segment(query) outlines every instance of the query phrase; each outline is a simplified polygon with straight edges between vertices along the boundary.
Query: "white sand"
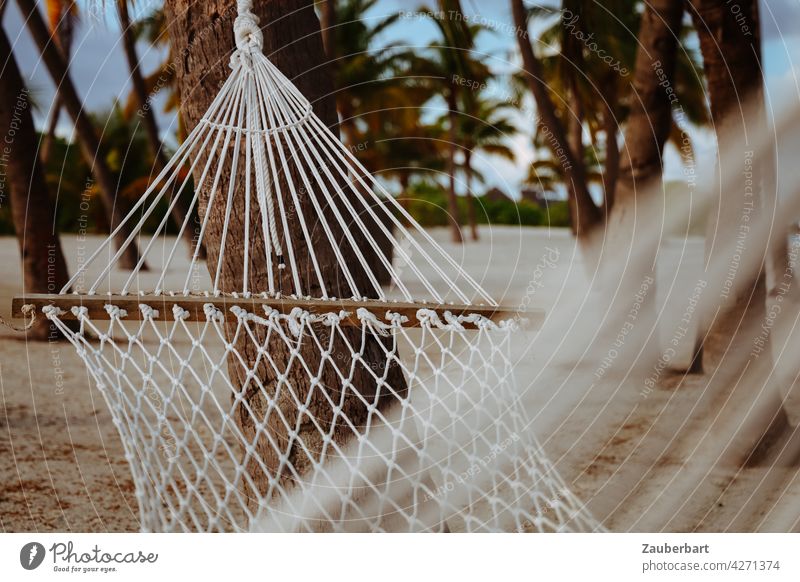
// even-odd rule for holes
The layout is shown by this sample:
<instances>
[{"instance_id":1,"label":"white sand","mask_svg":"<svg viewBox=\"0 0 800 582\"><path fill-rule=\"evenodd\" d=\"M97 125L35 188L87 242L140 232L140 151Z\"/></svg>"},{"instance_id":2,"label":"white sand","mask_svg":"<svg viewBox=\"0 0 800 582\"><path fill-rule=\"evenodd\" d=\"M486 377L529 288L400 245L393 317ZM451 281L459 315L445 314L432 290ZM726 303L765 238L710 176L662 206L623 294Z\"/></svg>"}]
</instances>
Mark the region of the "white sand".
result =
<instances>
[{"instance_id":1,"label":"white sand","mask_svg":"<svg viewBox=\"0 0 800 582\"><path fill-rule=\"evenodd\" d=\"M724 427L737 424L737 397L730 383L711 384L705 376L691 378L676 387L678 375L665 374L654 391L643 398L635 381L611 375L588 387L591 370L576 370L568 350L545 366L533 332L521 334L516 350L518 376L535 429L564 476L597 517L613 530L797 531L800 514L800 483L795 478L794 459L775 457L758 466L741 469L744 444L717 461L719 447L734 440ZM125 531L138 529L136 501L121 446L101 397L69 343L28 343L19 335L4 329L0 331L0 525L5 531ZM565 320L556 322L575 333L584 333L563 309L568 291L585 287L587 276L568 231L495 227L482 230L482 242L446 247L494 296L506 305L540 307ZM698 240L687 244L669 243L662 250L658 292L670 301L681 301L680 292L696 271L703 248ZM11 296L21 290L17 241L0 238L0 315L8 315ZM691 351L691 340L680 344L675 362L684 366ZM73 236L63 237L67 257L78 254ZM444 243L447 232L434 230L434 237Z\"/></svg>"}]
</instances>

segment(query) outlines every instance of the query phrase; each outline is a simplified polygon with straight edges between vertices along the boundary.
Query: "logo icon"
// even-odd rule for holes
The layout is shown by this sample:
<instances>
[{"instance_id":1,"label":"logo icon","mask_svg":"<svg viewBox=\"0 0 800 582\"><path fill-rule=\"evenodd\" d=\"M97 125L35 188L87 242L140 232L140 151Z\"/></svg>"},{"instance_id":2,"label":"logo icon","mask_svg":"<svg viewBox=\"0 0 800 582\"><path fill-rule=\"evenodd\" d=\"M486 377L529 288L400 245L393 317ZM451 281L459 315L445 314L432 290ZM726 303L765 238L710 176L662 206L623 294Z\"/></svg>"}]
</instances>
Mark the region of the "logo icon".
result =
<instances>
[{"instance_id":1,"label":"logo icon","mask_svg":"<svg viewBox=\"0 0 800 582\"><path fill-rule=\"evenodd\" d=\"M23 568L27 570L33 570L40 566L45 557L45 549L43 545L37 542L30 542L23 546L20 552L20 562Z\"/></svg>"}]
</instances>

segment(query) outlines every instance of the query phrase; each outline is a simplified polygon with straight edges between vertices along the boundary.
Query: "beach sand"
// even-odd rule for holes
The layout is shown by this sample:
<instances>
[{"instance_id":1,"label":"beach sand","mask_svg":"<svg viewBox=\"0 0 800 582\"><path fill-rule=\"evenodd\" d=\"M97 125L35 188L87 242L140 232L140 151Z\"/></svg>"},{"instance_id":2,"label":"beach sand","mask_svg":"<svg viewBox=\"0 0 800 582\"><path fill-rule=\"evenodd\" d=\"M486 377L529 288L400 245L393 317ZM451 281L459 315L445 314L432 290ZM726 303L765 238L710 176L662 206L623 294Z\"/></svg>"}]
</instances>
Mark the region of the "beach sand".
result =
<instances>
[{"instance_id":1,"label":"beach sand","mask_svg":"<svg viewBox=\"0 0 800 582\"><path fill-rule=\"evenodd\" d=\"M539 355L535 331L528 331L515 343L516 376L535 431L566 481L598 519L614 531L797 531L800 514L800 487L793 455L773 453L761 462L747 465L742 460L746 446L734 454L718 454L740 424L742 397L729 383L716 386L705 376L687 377L668 371L660 376L657 387L644 397L636 381L612 373L589 386L593 361L576 364L567 348L563 358L545 360ZM138 505L123 450L102 397L70 343L25 342L24 335L0 328L0 527L4 531L138 531ZM481 229L482 241L455 246L446 242L447 231L432 230L434 237L504 305L541 308L562 318L566 291L586 287L588 273L567 230L496 227ZM686 243L675 241L664 244L659 263L659 290L668 302L695 278L703 241L691 239ZM0 240L0 315L8 317L11 297L22 290L16 239L4 238ZM678 346L673 367L685 366L691 354L692 336ZM75 235L64 235L63 242L68 259L79 255ZM794 450L794 433L784 431L785 451ZM567 330L576 321L556 321ZM89 239L87 246L97 245L100 239Z\"/></svg>"}]
</instances>

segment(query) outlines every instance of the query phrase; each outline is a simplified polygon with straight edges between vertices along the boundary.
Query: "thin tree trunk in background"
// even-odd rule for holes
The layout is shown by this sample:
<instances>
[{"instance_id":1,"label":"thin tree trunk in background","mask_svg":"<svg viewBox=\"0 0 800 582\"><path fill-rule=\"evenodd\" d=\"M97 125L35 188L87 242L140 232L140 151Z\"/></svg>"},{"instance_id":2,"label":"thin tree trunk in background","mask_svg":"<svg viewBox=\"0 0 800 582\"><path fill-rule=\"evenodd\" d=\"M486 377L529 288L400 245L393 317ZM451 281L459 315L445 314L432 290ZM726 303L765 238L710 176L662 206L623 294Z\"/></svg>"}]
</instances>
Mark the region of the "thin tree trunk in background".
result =
<instances>
[{"instance_id":1,"label":"thin tree trunk in background","mask_svg":"<svg viewBox=\"0 0 800 582\"><path fill-rule=\"evenodd\" d=\"M321 31L325 52L328 59L328 65L335 80L335 72L336 44L335 40L337 20L336 11L336 0L322 0L321 13Z\"/></svg>"},{"instance_id":2,"label":"thin tree trunk in background","mask_svg":"<svg viewBox=\"0 0 800 582\"><path fill-rule=\"evenodd\" d=\"M605 260L614 276L611 282L616 288L614 301L625 309L636 301L639 305L635 325L643 338L649 337L644 345L622 346L632 365L647 367L660 353L656 296L656 263L659 239L653 236L653 226L664 220L659 211L663 205L650 202L660 196L663 171L663 150L671 130L675 67L677 62L678 38L683 16L683 3L672 0L652 0L645 4L638 36L638 48L633 72L631 106L624 134L624 147L604 244L608 249ZM619 265L620 257L627 257L627 264Z\"/></svg>"},{"instance_id":3,"label":"thin tree trunk in background","mask_svg":"<svg viewBox=\"0 0 800 582\"><path fill-rule=\"evenodd\" d=\"M672 0L656 0L646 3L639 34L639 45L633 77L633 97L624 135L624 146L616 188L615 203L616 211L612 213L612 221L618 223L633 213L633 202L639 192L651 193L662 177L663 169L662 155L672 124L672 99L670 91L674 91L674 75L677 59L677 36L680 29L683 12L683 3Z\"/></svg>"},{"instance_id":4,"label":"thin tree trunk in background","mask_svg":"<svg viewBox=\"0 0 800 582\"><path fill-rule=\"evenodd\" d=\"M83 109L82 103L69 76L66 63L50 36L45 23L37 7L35 0L17 0L24 19L67 111L72 119L82 154L93 173L103 201L110 226L112 231L120 224L125 215L117 200L115 179L100 151L100 142L91 121ZM139 261L139 252L134 240L121 256L117 266L131 270ZM116 247L120 248L130 233L129 225L125 225L115 236ZM147 270L144 263L141 270Z\"/></svg>"},{"instance_id":5,"label":"thin tree trunk in background","mask_svg":"<svg viewBox=\"0 0 800 582\"><path fill-rule=\"evenodd\" d=\"M59 238L55 232L55 210L49 196L43 168L36 154L38 140L31 112L31 101L4 29L0 25L0 62L5 63L0 69L0 92L4 97L0 102L0 130L4 145L8 148L7 183L9 187L12 217L22 257L23 293L58 293L68 281L67 269ZM40 315L34 327L28 332L29 339L46 340L60 335L50 323Z\"/></svg>"},{"instance_id":6,"label":"thin tree trunk in background","mask_svg":"<svg viewBox=\"0 0 800 582\"><path fill-rule=\"evenodd\" d=\"M346 95L341 92L337 75L339 69L337 35L337 21L336 0L322 0L320 14L321 19L320 23L321 33L326 59L326 67L332 80L336 98L337 108L342 120L337 127L331 127L332 131L352 147L357 141L358 130L355 124L355 113L352 109ZM393 249L390 239L384 236L370 214L360 216L366 227L373 235L381 250L391 265L393 258ZM374 273L380 285L389 285L391 281L390 271L377 262ZM395 225L382 210L377 213L386 229L394 235Z\"/></svg>"},{"instance_id":7,"label":"thin tree trunk in background","mask_svg":"<svg viewBox=\"0 0 800 582\"><path fill-rule=\"evenodd\" d=\"M151 105L145 81L142 74L136 48L135 39L128 9L128 0L117 0L117 9L121 30L123 47L130 73L132 87L139 106L137 115L142 121L147 139L155 164L154 173L158 174L166 165L168 161L165 155L160 137L156 118ZM171 211L172 218L179 231L189 212L189 196L179 196ZM189 256L194 256L195 246L199 233L199 227L190 223L183 231L183 237L189 252ZM198 259L205 259L205 250L201 247L198 252ZM170 193L170 202L176 193L173 188Z\"/></svg>"},{"instance_id":8,"label":"thin tree trunk in background","mask_svg":"<svg viewBox=\"0 0 800 582\"><path fill-rule=\"evenodd\" d=\"M451 232L451 241L454 243L463 243L463 238L460 227L461 222L459 213L456 190L456 163L455 159L456 155L458 134L457 129L457 99L454 86L451 86L448 91L449 124L448 133L449 148L448 155L448 173L449 177L448 194L448 222Z\"/></svg>"},{"instance_id":9,"label":"thin tree trunk in background","mask_svg":"<svg viewBox=\"0 0 800 582\"><path fill-rule=\"evenodd\" d=\"M40 153L40 158L45 167L49 160L50 154L52 149L52 145L56 137L55 134L62 107L60 98L56 94L52 107L47 126L46 132L41 141L41 145L39 149Z\"/></svg>"},{"instance_id":10,"label":"thin tree trunk in background","mask_svg":"<svg viewBox=\"0 0 800 582\"><path fill-rule=\"evenodd\" d=\"M760 172L764 158L748 144L748 134L762 129L766 125L759 33L758 6L756 0L739 0L740 13L735 15L726 4L708 0L690 0L690 12L698 35L710 97L710 107L720 149L725 149L726 155L718 158L720 176L741 173L748 162L752 167L754 189L749 199L744 185L731 191L722 192L714 205L710 208L707 228L706 262L728 260L733 253L743 214L748 212L751 221L758 212L770 211L775 202L774 190L764 199L760 187ZM764 261L755 278L742 286L737 294L728 298L704 345L697 347L697 367L701 368L703 359L714 366L719 363L726 346L740 327L749 323L757 325L765 316L767 294ZM759 246L757 241L749 241L744 252L761 254L760 261L766 260L767 248ZM724 253L721 257L713 254Z\"/></svg>"},{"instance_id":11,"label":"thin tree trunk in background","mask_svg":"<svg viewBox=\"0 0 800 582\"><path fill-rule=\"evenodd\" d=\"M471 186L472 179L471 152L468 150L464 150L464 167L467 196L468 220L470 228L472 240L478 242L479 238L475 197L474 197Z\"/></svg>"},{"instance_id":12,"label":"thin tree trunk in background","mask_svg":"<svg viewBox=\"0 0 800 582\"><path fill-rule=\"evenodd\" d=\"M527 82L536 102L541 126L550 134L546 139L547 144L566 177L568 189L574 194L570 201L571 226L574 234L580 239L584 239L602 220L602 215L589 193L583 160L575 157L570 149L565 130L556 114L555 108L548 93L548 88L545 83L542 65L535 55L529 39L526 12L522 0L510 0L516 29L521 32L516 34L521 54Z\"/></svg>"},{"instance_id":13,"label":"thin tree trunk in background","mask_svg":"<svg viewBox=\"0 0 800 582\"><path fill-rule=\"evenodd\" d=\"M404 172L398 177L401 188L401 192L398 200L401 206L406 212L410 214L410 200L409 196L410 176ZM402 224L407 227L410 225L410 221L403 215L401 219Z\"/></svg>"},{"instance_id":14,"label":"thin tree trunk in background","mask_svg":"<svg viewBox=\"0 0 800 582\"><path fill-rule=\"evenodd\" d=\"M619 128L613 107L617 97L615 80L612 79L602 97L602 122L606 140L605 147L605 159L603 180L604 202L605 212L608 213L613 206L615 201L616 186L619 174L620 153L617 138Z\"/></svg>"},{"instance_id":15,"label":"thin tree trunk in background","mask_svg":"<svg viewBox=\"0 0 800 582\"><path fill-rule=\"evenodd\" d=\"M571 93L571 105L566 122L567 138L568 147L572 153L573 158L584 168L583 117L583 111L573 78ZM578 189L572 181L566 184L567 189L568 203L571 209L576 207L570 212L574 214L578 211L577 206L580 195ZM585 187L588 189L588 180ZM578 233L573 229L576 235Z\"/></svg>"},{"instance_id":16,"label":"thin tree trunk in background","mask_svg":"<svg viewBox=\"0 0 800 582\"><path fill-rule=\"evenodd\" d=\"M232 27L235 14L228 0L167 0L165 7L173 53L185 55L178 69L178 81L184 118L190 130L196 125L230 72L228 62L234 43ZM336 107L329 71L323 66L324 56L319 24L312 0L275 0L255 4L254 9L264 33L264 52L310 101L321 120L335 131L337 126ZM367 339L363 355L365 366L357 368L346 396L335 365L349 366L352 355L340 338L335 341L331 359L320 369L320 385L314 386L303 371L294 365L288 372L288 380L301 402L307 399L311 403L307 413L323 426L329 426L336 414L323 394L313 392L325 390L334 402L342 401L343 412L357 428L367 424L368 410L363 401L352 393L355 388L368 403L376 398L378 389L370 370L385 369L384 347L375 339ZM288 467L278 475L282 452L300 475L312 470L314 461L306 457L299 446L287 451L275 451L257 427L264 421L241 404L237 409L236 421L272 474L291 490L292 477ZM221 290L240 291L243 283L244 173L242 162L237 176L224 176L218 187L222 192L228 188L228 180L236 180L239 185L228 227L228 240L221 278ZM345 281L323 229L310 225L315 249L329 293L338 297L350 296ZM209 215L205 241L210 265L216 265L225 217L225 204L210 206L207 186L200 191L200 215ZM259 216L256 211L251 223L251 241L250 288L254 291L266 290L267 272ZM263 412L268 409L267 397L245 373L233 356L229 361L229 374L234 385L239 387L250 410ZM311 296L320 296L320 291L308 256L296 251L299 275L305 288ZM298 435L311 452L323 451L323 438L311 422L298 423L301 427ZM278 368L284 369L292 356L288 347L281 340L271 340L268 352ZM259 361L257 346L249 339L240 337L234 346L249 367ZM265 389L274 396L279 381L270 365L259 364L255 372ZM270 480L258 463L251 458L246 467L262 496L267 491ZM401 369L390 363L386 379L402 398L408 390ZM288 431L273 413L266 427L276 442L287 443ZM311 369L319 369L321 357L317 349L304 341L299 353ZM300 413L291 398L282 398L279 405L284 416L293 424ZM339 419L332 437L341 444L353 437L352 432ZM289 227L296 241L302 239L297 213L288 213ZM365 273L354 269L353 274L363 294L369 287ZM359 329L342 329L349 341L357 345L361 342ZM286 289L291 288L289 269L274 272ZM384 408L397 401L383 389L378 405ZM359 264L348 245L342 245L341 250L350 265ZM308 197L302 199L304 216L317 216ZM293 207L285 178L281 188L288 208ZM324 338L332 331L321 324L315 332ZM371 265L378 262L367 247L362 249ZM265 329L254 329L261 341L265 341ZM328 222L335 230L338 224L329 211ZM236 328L230 326L227 330L230 340ZM296 184L300 176L291 176Z\"/></svg>"},{"instance_id":17,"label":"thin tree trunk in background","mask_svg":"<svg viewBox=\"0 0 800 582\"><path fill-rule=\"evenodd\" d=\"M58 14L49 13L52 36L58 47L65 62L69 61L74 30L75 17L69 13L71 7L67 6L66 13L60 10ZM52 107L46 131L40 147L40 158L45 168L48 161L56 135L55 135L63 104L58 94L56 94ZM64 5L58 5L63 9Z\"/></svg>"}]
</instances>

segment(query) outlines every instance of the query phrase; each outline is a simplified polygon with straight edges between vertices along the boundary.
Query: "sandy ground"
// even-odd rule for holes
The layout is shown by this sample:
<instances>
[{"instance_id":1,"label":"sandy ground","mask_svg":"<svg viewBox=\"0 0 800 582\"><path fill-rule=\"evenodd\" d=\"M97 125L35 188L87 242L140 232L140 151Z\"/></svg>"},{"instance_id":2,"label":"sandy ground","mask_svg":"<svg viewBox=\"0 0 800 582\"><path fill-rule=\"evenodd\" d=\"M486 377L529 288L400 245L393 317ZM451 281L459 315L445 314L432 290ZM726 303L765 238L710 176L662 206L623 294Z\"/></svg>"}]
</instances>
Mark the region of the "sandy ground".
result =
<instances>
[{"instance_id":1,"label":"sandy ground","mask_svg":"<svg viewBox=\"0 0 800 582\"><path fill-rule=\"evenodd\" d=\"M745 412L753 410L752 395L731 377L684 376L668 371L659 377L656 387L643 396L639 380L611 372L600 381L591 381L597 362L576 357L571 348L558 350L540 344L543 332L524 332L515 346L516 373L535 432L568 483L598 519L614 531L797 531L800 518L800 481L797 477L797 438L791 427L782 425L758 458L748 457L769 420ZM22 335L1 328L0 343L0 527L6 531L135 531L139 528L133 485L109 412L69 343L27 343ZM587 334L570 312L569 292L586 287L587 272L566 230L495 228L482 230L482 242L455 247L446 243L446 231L434 231L434 236L504 305L540 307L552 315L546 326L564 328L563 336ZM687 286L696 276L703 241L665 243L659 261L659 292L667 303L685 300ZM20 292L17 244L12 238L0 240L0 314L8 316L11 295ZM693 339L687 339L678 345L672 367L681 368L689 359ZM75 240L64 237L67 257L76 255Z\"/></svg>"}]
</instances>

